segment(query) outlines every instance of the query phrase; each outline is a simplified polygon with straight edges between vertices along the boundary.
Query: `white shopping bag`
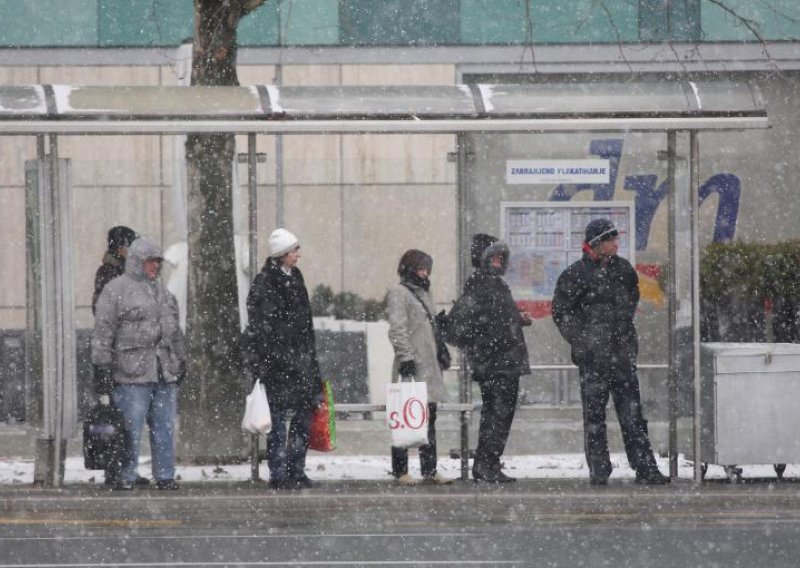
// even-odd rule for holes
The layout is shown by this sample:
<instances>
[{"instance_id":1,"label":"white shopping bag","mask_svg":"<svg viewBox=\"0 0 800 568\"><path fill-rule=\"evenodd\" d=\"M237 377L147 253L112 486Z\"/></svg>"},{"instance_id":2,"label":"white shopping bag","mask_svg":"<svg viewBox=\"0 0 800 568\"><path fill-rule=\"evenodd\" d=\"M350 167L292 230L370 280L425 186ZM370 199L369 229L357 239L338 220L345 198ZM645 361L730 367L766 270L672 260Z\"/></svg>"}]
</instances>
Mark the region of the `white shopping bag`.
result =
<instances>
[{"instance_id":1,"label":"white shopping bag","mask_svg":"<svg viewBox=\"0 0 800 568\"><path fill-rule=\"evenodd\" d=\"M391 442L393 447L406 448L422 446L428 444L428 415L427 386L425 382L412 381L410 382L401 382L389 384L387 388L386 411L387 423L391 431Z\"/></svg>"},{"instance_id":2,"label":"white shopping bag","mask_svg":"<svg viewBox=\"0 0 800 568\"><path fill-rule=\"evenodd\" d=\"M268 402L265 390L263 385L260 381L256 381L251 393L247 395L246 400L245 412L242 420L241 427L244 431L256 434L264 434L270 431L272 425Z\"/></svg>"}]
</instances>

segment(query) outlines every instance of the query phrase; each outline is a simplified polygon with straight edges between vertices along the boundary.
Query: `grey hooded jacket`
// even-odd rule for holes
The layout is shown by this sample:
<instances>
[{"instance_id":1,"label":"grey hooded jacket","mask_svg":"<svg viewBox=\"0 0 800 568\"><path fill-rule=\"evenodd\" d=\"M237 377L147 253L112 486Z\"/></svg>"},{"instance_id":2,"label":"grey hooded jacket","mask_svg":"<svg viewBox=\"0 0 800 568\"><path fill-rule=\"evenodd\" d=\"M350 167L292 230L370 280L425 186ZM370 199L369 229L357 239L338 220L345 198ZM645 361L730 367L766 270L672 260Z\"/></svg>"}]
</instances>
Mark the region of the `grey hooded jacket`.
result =
<instances>
[{"instance_id":1,"label":"grey hooded jacket","mask_svg":"<svg viewBox=\"0 0 800 568\"><path fill-rule=\"evenodd\" d=\"M91 356L93 365L111 367L115 383L140 383L155 382L159 380L159 362L163 381L175 382L181 366L185 361L185 350L183 334L180 329L177 299L157 280L151 280L144 274L143 265L147 258L162 258L160 247L140 237L129 246L124 274L108 283L98 299L91 345Z\"/></svg>"},{"instance_id":2,"label":"grey hooded jacket","mask_svg":"<svg viewBox=\"0 0 800 568\"><path fill-rule=\"evenodd\" d=\"M427 382L428 402L442 402L446 400L446 394L442 372L437 360L433 328L420 301L424 301L429 313L434 313L434 304L429 292L412 284L413 292L404 285L398 285L389 291L387 299L387 316L389 323L389 338L394 348L395 354L392 377L393 382L399 382L398 366L402 361L414 360L416 365L416 380Z\"/></svg>"}]
</instances>

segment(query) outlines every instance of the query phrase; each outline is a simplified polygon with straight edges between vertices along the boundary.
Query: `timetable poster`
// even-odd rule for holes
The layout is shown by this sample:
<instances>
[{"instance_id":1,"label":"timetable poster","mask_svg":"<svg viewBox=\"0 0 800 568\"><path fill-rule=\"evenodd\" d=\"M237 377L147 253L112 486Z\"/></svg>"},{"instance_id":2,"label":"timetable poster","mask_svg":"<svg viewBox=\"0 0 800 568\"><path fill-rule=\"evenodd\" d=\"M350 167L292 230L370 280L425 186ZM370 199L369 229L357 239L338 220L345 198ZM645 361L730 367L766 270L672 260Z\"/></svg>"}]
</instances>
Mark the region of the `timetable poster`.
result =
<instances>
[{"instance_id":1,"label":"timetable poster","mask_svg":"<svg viewBox=\"0 0 800 568\"><path fill-rule=\"evenodd\" d=\"M610 218L619 231L619 255L634 263L634 249L631 235L634 226L633 204L625 202L578 203L526 202L522 203L502 203L501 208L501 228L503 237L510 246L511 255L506 278L516 301L550 301L552 297L558 277L569 265L582 257L582 245L586 225L594 218Z\"/></svg>"}]
</instances>

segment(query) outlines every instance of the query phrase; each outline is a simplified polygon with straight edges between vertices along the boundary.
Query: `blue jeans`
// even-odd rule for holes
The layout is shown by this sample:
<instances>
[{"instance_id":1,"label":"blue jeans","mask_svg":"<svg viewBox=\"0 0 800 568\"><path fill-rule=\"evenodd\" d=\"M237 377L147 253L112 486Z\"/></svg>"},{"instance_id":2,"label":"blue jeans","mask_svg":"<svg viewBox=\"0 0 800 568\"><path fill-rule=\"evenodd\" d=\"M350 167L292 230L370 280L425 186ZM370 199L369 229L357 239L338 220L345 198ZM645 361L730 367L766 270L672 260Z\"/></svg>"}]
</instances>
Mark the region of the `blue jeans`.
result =
<instances>
[{"instance_id":1,"label":"blue jeans","mask_svg":"<svg viewBox=\"0 0 800 568\"><path fill-rule=\"evenodd\" d=\"M152 459L152 474L156 481L173 479L175 472L174 434L177 405L177 387L174 383L152 382L140 384L123 384L117 383L114 387L114 401L125 417L125 423L129 436L129 460L124 464L120 473L119 480L125 482L133 482L136 477L143 428L146 420L149 428Z\"/></svg>"},{"instance_id":2,"label":"blue jeans","mask_svg":"<svg viewBox=\"0 0 800 568\"><path fill-rule=\"evenodd\" d=\"M267 460L270 473L270 480L274 482L280 482L299 478L304 476L305 462L309 444L309 430L313 415L313 409L298 409L292 410L271 408L272 427L267 437ZM287 420L291 412L293 414L289 423L287 432Z\"/></svg>"}]
</instances>

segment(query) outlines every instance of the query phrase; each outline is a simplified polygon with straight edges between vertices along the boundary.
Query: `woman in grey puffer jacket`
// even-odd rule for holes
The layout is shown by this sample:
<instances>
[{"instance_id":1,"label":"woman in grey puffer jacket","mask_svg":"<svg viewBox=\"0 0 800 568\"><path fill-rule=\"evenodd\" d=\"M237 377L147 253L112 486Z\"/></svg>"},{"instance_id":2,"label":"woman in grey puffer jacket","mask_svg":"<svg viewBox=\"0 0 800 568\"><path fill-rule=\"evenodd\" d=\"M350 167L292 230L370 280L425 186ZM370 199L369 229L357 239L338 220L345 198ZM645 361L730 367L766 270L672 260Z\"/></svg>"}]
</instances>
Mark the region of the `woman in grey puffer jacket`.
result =
<instances>
[{"instance_id":1,"label":"woman in grey puffer jacket","mask_svg":"<svg viewBox=\"0 0 800 568\"><path fill-rule=\"evenodd\" d=\"M389 338L394 348L393 382L415 379L426 382L428 395L428 443L419 448L420 463L423 480L435 483L446 482L437 472L436 438L435 429L437 403L445 400L445 390L442 371L437 355L434 318L434 304L429 291L430 284L429 275L432 269L432 258L424 252L412 249L406 252L400 260L398 268L400 283L389 291L387 302L387 315L390 327ZM406 485L415 483L408 472L408 449L392 447L392 473L399 483Z\"/></svg>"},{"instance_id":2,"label":"woman in grey puffer jacket","mask_svg":"<svg viewBox=\"0 0 800 568\"><path fill-rule=\"evenodd\" d=\"M95 370L98 394L103 395L113 394L113 400L124 415L129 437L129 461L123 465L115 488L130 489L134 480L144 422L148 422L153 460L153 475L160 489L178 489L174 479L174 427L177 408L177 385L185 374L185 351L183 335L180 329L177 300L158 280L162 259L161 249L152 243L140 237L131 244L126 262L125 273L107 284L97 301L92 343L92 360Z\"/></svg>"}]
</instances>

